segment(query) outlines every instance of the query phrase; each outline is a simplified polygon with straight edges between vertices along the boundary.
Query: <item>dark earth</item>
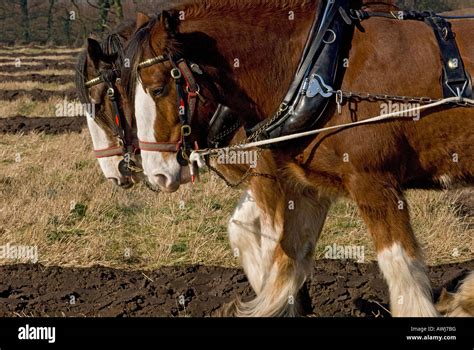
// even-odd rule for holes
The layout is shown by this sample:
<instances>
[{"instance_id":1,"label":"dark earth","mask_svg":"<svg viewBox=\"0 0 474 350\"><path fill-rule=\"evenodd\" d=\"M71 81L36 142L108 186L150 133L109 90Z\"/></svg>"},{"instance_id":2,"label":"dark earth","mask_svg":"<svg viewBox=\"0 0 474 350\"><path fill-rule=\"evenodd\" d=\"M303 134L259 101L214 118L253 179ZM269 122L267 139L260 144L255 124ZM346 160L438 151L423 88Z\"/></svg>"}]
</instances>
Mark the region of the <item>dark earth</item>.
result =
<instances>
[{"instance_id":1,"label":"dark earth","mask_svg":"<svg viewBox=\"0 0 474 350\"><path fill-rule=\"evenodd\" d=\"M32 117L16 116L18 117L0 118L0 134L4 134L9 133L9 134L38 132L43 132L46 134L57 134L69 132L76 132L80 133L86 126L86 117Z\"/></svg>"},{"instance_id":2,"label":"dark earth","mask_svg":"<svg viewBox=\"0 0 474 350\"><path fill-rule=\"evenodd\" d=\"M51 50L37 51L34 53L29 53L13 51L15 50L15 48L11 48L12 52L4 52L0 53L0 56L5 57L7 57L13 59L13 60L18 57L31 57L31 59L34 59L39 56L52 56L51 60L52 59L54 59L56 55L65 56L72 56L72 58L78 55L78 51L65 51L57 52L56 53L54 49ZM2 48L5 49L5 47Z\"/></svg>"},{"instance_id":3,"label":"dark earth","mask_svg":"<svg viewBox=\"0 0 474 350\"><path fill-rule=\"evenodd\" d=\"M0 285L0 317L11 316L106 316L115 317L138 316L213 316L223 304L232 300L236 296L241 296L244 300L252 297L253 293L243 272L237 269L204 266L164 267L154 271L125 271L103 267L77 268L46 267L36 264L21 264L17 265L0 266L0 274L2 278ZM387 317L388 301L387 287L376 264L358 264L352 261L326 260L317 260L313 268L313 272L301 295L308 315L323 316ZM435 299L439 296L441 286L453 291L469 270L474 270L474 260L468 262L430 267L429 274L434 290Z\"/></svg>"},{"instance_id":4,"label":"dark earth","mask_svg":"<svg viewBox=\"0 0 474 350\"><path fill-rule=\"evenodd\" d=\"M52 97L58 97L69 100L73 100L77 98L77 94L75 90L71 89L60 91L45 90L39 89L24 90L18 89L20 90L0 90L0 100L11 101L19 98L23 96L27 97L30 101L47 101Z\"/></svg>"},{"instance_id":5,"label":"dark earth","mask_svg":"<svg viewBox=\"0 0 474 350\"><path fill-rule=\"evenodd\" d=\"M35 60L36 65L20 65L18 68L14 65L5 65L0 67L0 70L2 73L15 72L34 71L47 69L66 70L74 70L76 64L69 60L64 62L56 60ZM25 80L26 82L26 77Z\"/></svg>"},{"instance_id":6,"label":"dark earth","mask_svg":"<svg viewBox=\"0 0 474 350\"><path fill-rule=\"evenodd\" d=\"M31 74L26 76L18 76L4 75L0 76L3 81L8 81L19 82L30 81L38 83L49 83L66 84L74 81L74 75L54 75L56 74L48 75L35 74Z\"/></svg>"}]
</instances>

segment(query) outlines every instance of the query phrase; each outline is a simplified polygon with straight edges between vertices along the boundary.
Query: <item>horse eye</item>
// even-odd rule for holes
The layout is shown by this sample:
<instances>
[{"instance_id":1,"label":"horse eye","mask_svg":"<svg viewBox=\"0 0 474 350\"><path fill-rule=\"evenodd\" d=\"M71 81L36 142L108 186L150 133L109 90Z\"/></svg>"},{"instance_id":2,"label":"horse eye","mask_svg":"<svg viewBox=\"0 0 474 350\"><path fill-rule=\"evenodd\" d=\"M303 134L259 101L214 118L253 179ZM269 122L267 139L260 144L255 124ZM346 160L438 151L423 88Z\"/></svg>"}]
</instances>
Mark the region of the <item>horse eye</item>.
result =
<instances>
[{"instance_id":1,"label":"horse eye","mask_svg":"<svg viewBox=\"0 0 474 350\"><path fill-rule=\"evenodd\" d=\"M152 95L156 97L161 96L164 90L163 86L158 88L154 88L156 89L151 90Z\"/></svg>"}]
</instances>

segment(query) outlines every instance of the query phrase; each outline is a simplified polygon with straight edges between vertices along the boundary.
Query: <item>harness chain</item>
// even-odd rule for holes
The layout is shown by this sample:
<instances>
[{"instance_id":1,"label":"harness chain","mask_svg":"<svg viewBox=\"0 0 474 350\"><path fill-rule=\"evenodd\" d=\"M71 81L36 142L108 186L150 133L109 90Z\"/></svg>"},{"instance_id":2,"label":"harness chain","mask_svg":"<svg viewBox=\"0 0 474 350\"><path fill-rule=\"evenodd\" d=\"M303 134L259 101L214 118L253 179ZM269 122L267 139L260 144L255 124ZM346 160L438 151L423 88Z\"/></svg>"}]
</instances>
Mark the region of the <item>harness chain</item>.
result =
<instances>
[{"instance_id":1,"label":"harness chain","mask_svg":"<svg viewBox=\"0 0 474 350\"><path fill-rule=\"evenodd\" d=\"M440 104L449 104L461 107L474 107L474 100L466 99L457 100L439 99L424 97L400 96L396 95L376 94L364 93L340 90L331 92L336 96L336 102L339 107L343 103L342 98L351 99L356 99L371 102L375 102L382 101L386 102L390 101L394 102L417 103L421 105ZM218 170L214 167L210 165L209 159L216 158L215 154L225 149L229 151L242 148L242 146L257 138L266 128L270 124L277 120L288 107L282 104L279 109L275 114L268 122L263 125L251 135L239 143L222 148L210 149L204 150L206 158L206 165L220 177L230 187L238 187L250 176L260 176L275 180L275 176L267 174L256 173L252 173L252 168L249 168L239 181L232 183ZM257 151L257 161L262 151L260 147ZM197 154L201 151L193 152ZM380 118L380 116L373 118ZM406 112L404 111L397 114Z\"/></svg>"},{"instance_id":2,"label":"harness chain","mask_svg":"<svg viewBox=\"0 0 474 350\"><path fill-rule=\"evenodd\" d=\"M269 174L253 172L251 167L247 170L243 176L235 183L230 182L218 169L210 164L210 160L217 157L215 154L210 154L206 159L206 163L207 167L226 183L226 185L232 188L238 187L247 180L250 176L258 177L262 177L267 178L272 180L276 180L275 176ZM255 132L251 135L237 144L227 147L230 151L231 149L238 148L244 144L255 139L269 126L274 122L288 109L288 105L281 104L279 109L274 115L271 119ZM221 134L227 135L237 129L234 124L232 127L227 130L224 130ZM263 150L261 149L257 149L257 154L256 160L257 162ZM219 149L217 149L217 153Z\"/></svg>"}]
</instances>

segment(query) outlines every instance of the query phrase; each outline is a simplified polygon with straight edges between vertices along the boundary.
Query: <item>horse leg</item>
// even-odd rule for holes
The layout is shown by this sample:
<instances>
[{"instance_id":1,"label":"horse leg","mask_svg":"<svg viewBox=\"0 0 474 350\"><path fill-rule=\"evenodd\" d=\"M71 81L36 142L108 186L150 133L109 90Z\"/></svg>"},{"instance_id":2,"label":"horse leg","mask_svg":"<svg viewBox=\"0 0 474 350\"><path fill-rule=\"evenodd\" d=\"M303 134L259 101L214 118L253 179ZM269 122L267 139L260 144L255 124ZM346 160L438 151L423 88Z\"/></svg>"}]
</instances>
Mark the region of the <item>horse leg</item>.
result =
<instances>
[{"instance_id":1,"label":"horse leg","mask_svg":"<svg viewBox=\"0 0 474 350\"><path fill-rule=\"evenodd\" d=\"M263 203L271 203L267 200L257 201L261 210L261 263L265 274L260 292L255 299L244 303L236 301L233 310L234 315L247 317L252 316L264 317L275 316L293 316L298 314L300 310L297 295L311 269L314 248L324 223L330 203L328 199L316 195L311 191L301 192L285 191L284 195L279 196L275 190L272 194L273 209Z\"/></svg>"},{"instance_id":2,"label":"horse leg","mask_svg":"<svg viewBox=\"0 0 474 350\"><path fill-rule=\"evenodd\" d=\"M389 286L391 311L393 316L431 317L438 315L432 301L430 282L426 273L421 251L413 232L410 222L408 206L396 180L381 176L380 177L364 175L351 177L348 187L349 192L357 204L362 217L374 241L377 253L379 266Z\"/></svg>"},{"instance_id":3,"label":"horse leg","mask_svg":"<svg viewBox=\"0 0 474 350\"><path fill-rule=\"evenodd\" d=\"M261 230L260 223L260 212L252 195L251 190L247 190L242 196L228 224L228 231L230 243L235 257L239 258L240 262L255 293L259 295L262 285L264 272L261 260L260 241Z\"/></svg>"}]
</instances>

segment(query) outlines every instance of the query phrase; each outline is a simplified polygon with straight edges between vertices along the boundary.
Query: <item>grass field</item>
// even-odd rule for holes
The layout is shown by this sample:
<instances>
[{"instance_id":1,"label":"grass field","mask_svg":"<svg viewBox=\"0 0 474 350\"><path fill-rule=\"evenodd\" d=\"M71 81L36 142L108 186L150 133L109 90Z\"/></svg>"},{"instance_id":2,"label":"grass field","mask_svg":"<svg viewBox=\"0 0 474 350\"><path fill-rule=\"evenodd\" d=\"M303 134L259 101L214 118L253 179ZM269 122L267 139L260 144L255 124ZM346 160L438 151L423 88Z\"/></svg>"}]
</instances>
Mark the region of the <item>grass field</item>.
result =
<instances>
[{"instance_id":1,"label":"grass field","mask_svg":"<svg viewBox=\"0 0 474 350\"><path fill-rule=\"evenodd\" d=\"M228 189L223 182L210 174L203 175L203 181L193 186L185 186L176 194L159 194L152 192L141 184L128 191L118 189L104 179L92 154L90 136L84 130L84 134L65 134L52 136L41 134L19 135L2 135L0 139L0 244L38 245L39 262L47 265L84 266L99 264L127 269L150 268L166 265L200 263L209 265L238 266L231 252L227 237L227 221L240 196L241 191ZM474 259L472 217L461 211L457 192L439 192L413 191L408 194L413 224L418 238L425 249L427 263L440 264ZM372 243L354 205L345 200L340 200L332 206L314 258L322 258L327 245L359 245L364 247L366 260L375 260ZM58 91L71 88L73 71L46 69L30 58L29 63L39 65L36 71L3 72L0 64L0 90L19 89L40 89ZM55 106L64 101L61 96L54 96L43 102L33 101L26 95L11 101L0 101L0 118L18 115L30 117L55 115ZM0 56L14 53L18 55L37 54L41 58L57 53L59 62L65 59L65 52L72 62L78 51L67 48L26 47L14 49L0 47ZM71 84L41 84L28 81L29 74L52 75L71 75ZM24 82L8 82L8 76L24 77Z\"/></svg>"},{"instance_id":2,"label":"grass field","mask_svg":"<svg viewBox=\"0 0 474 350\"><path fill-rule=\"evenodd\" d=\"M86 266L100 264L122 268L156 267L164 265L203 263L213 265L236 266L226 235L226 223L240 195L240 191L229 189L214 176L207 174L199 184L185 187L176 194L157 194L140 185L128 191L118 189L104 179L91 153L91 146L88 134L67 134L58 136L36 135L12 135L2 136L0 191L1 196L0 229L0 244L37 245L39 250L39 261L47 265ZM428 264L437 264L473 259L472 242L473 236L472 226L457 213L456 196L453 192L436 192L414 191L408 194L414 228L425 250ZM354 206L349 202L342 200L335 204L331 210L314 258L323 257L325 245L364 245L366 260L375 260L373 246Z\"/></svg>"}]
</instances>

